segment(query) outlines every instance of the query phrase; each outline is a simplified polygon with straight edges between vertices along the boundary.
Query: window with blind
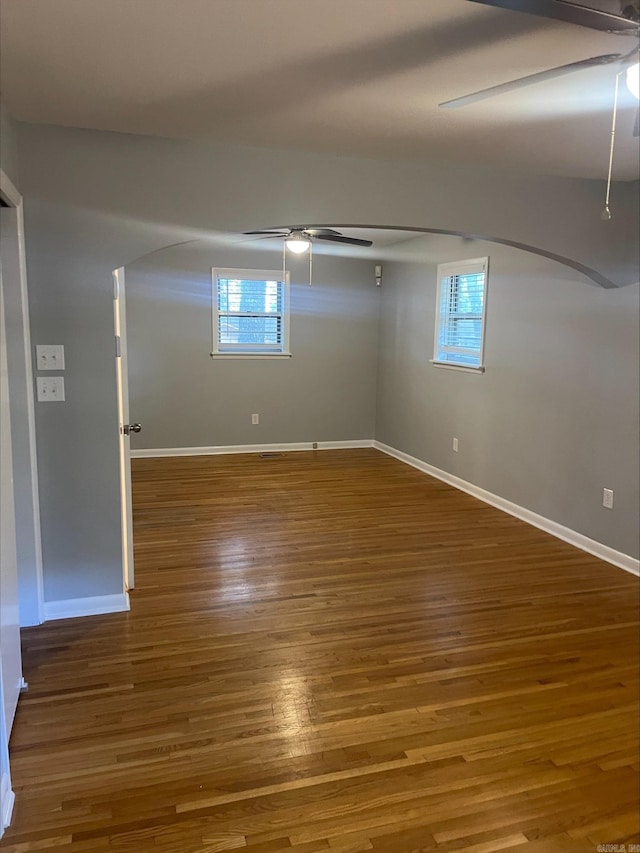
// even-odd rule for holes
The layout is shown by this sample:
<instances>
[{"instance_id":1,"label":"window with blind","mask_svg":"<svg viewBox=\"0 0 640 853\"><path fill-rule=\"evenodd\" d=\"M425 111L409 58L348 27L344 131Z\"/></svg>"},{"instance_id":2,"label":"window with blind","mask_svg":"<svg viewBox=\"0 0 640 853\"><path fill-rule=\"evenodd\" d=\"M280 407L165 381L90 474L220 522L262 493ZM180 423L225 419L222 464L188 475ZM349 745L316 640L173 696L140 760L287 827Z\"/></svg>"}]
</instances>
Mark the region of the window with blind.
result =
<instances>
[{"instance_id":1,"label":"window with blind","mask_svg":"<svg viewBox=\"0 0 640 853\"><path fill-rule=\"evenodd\" d=\"M212 355L288 355L288 281L283 279L282 271L264 270L213 269L213 337L214 349Z\"/></svg>"},{"instance_id":2,"label":"window with blind","mask_svg":"<svg viewBox=\"0 0 640 853\"><path fill-rule=\"evenodd\" d=\"M488 264L488 257L438 265L438 286L434 357L433 361L436 365L451 366L483 371L483 357Z\"/></svg>"}]
</instances>

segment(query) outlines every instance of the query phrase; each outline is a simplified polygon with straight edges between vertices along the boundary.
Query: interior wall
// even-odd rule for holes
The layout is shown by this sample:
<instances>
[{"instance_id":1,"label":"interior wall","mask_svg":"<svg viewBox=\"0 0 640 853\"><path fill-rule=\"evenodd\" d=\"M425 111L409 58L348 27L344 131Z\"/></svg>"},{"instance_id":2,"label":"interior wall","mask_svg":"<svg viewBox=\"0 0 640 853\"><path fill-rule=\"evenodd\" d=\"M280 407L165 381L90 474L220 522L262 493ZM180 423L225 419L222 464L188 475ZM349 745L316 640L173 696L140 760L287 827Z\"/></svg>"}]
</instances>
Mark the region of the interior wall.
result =
<instances>
[{"instance_id":1,"label":"interior wall","mask_svg":"<svg viewBox=\"0 0 640 853\"><path fill-rule=\"evenodd\" d=\"M556 263L488 243L447 238L422 239L425 261L386 264L382 297L376 439L630 556L638 557L638 418L639 356L638 339L639 285L611 291L586 286L581 276ZM484 375L450 370L432 366L438 262L490 256ZM614 489L614 510L602 507L602 488ZM453 436L459 438L459 452L452 452Z\"/></svg>"},{"instance_id":2,"label":"interior wall","mask_svg":"<svg viewBox=\"0 0 640 853\"><path fill-rule=\"evenodd\" d=\"M239 359L210 357L212 334L212 267L267 269L282 269L281 241L273 241L272 251L215 247L202 242L157 252L125 268L126 284L130 418L143 424L143 431L131 437L132 449L372 439L374 434L379 290L375 285L373 262L315 254L312 287L308 285L309 269L307 257L287 259L290 275L290 358ZM260 423L252 426L251 413L259 413Z\"/></svg>"},{"instance_id":3,"label":"interior wall","mask_svg":"<svg viewBox=\"0 0 640 853\"><path fill-rule=\"evenodd\" d=\"M25 201L28 270L33 343L59 343L65 346L66 403L36 403L45 601L116 594L122 591L118 473L118 436L113 335L112 270L169 244L208 235L212 229L237 233L254 228L298 223L449 228L518 240L575 257L621 282L637 277L637 191L626 185L614 185L617 218L603 226L599 219L604 187L600 182L566 180L433 164L427 165L211 145L72 129L21 125L18 135L22 191Z\"/></svg>"}]
</instances>

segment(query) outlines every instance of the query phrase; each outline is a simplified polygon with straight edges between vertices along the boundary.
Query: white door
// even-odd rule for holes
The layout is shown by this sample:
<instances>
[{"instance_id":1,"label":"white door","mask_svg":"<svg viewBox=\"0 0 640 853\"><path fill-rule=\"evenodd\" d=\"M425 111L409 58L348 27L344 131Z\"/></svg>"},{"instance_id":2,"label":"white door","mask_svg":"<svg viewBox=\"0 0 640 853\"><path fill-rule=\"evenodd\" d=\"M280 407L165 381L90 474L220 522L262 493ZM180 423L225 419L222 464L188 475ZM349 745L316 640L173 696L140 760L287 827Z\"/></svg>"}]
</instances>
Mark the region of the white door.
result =
<instances>
[{"instance_id":1,"label":"white door","mask_svg":"<svg viewBox=\"0 0 640 853\"><path fill-rule=\"evenodd\" d=\"M13 479L13 466L10 413L4 302L1 260L0 263L0 659L4 721L4 730L1 734L8 743L22 682L22 668L19 621L16 532Z\"/></svg>"},{"instance_id":2,"label":"white door","mask_svg":"<svg viewBox=\"0 0 640 853\"><path fill-rule=\"evenodd\" d=\"M113 271L114 283L114 321L116 341L116 368L119 430L119 447L121 503L122 555L125 589L129 590L134 588L133 522L132 511L130 448L130 432L140 432L140 424L129 424L129 407L127 361L126 321L125 283L124 267Z\"/></svg>"}]
</instances>

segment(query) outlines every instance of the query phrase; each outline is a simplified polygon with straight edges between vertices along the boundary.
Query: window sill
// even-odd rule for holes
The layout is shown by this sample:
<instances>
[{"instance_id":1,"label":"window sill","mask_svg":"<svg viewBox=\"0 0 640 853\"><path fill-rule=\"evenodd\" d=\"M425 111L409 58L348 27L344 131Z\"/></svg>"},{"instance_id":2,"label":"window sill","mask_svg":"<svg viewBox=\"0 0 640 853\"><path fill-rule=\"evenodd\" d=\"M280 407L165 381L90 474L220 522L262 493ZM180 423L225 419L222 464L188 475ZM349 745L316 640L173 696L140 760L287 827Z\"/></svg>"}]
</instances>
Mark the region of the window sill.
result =
<instances>
[{"instance_id":1,"label":"window sill","mask_svg":"<svg viewBox=\"0 0 640 853\"><path fill-rule=\"evenodd\" d=\"M289 352L275 353L247 353L225 352L211 352L209 356L213 359L276 359L291 358L293 354Z\"/></svg>"},{"instance_id":2,"label":"window sill","mask_svg":"<svg viewBox=\"0 0 640 853\"><path fill-rule=\"evenodd\" d=\"M446 362L442 362L431 359L430 363L435 367L464 372L484 374L486 368L483 366L476 367L470 366L459 365Z\"/></svg>"}]
</instances>

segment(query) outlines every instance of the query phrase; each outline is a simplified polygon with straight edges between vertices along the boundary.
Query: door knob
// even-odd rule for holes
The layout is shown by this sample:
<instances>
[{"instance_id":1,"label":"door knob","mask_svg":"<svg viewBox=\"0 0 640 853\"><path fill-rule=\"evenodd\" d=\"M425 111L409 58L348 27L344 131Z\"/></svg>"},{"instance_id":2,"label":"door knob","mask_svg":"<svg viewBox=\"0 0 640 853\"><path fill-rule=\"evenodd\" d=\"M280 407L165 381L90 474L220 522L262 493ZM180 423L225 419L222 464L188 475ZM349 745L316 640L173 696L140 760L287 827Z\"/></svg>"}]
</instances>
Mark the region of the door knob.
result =
<instances>
[{"instance_id":1,"label":"door knob","mask_svg":"<svg viewBox=\"0 0 640 853\"><path fill-rule=\"evenodd\" d=\"M127 424L123 425L123 434L128 435L131 433L138 433L142 430L141 424L137 423L132 424Z\"/></svg>"}]
</instances>

